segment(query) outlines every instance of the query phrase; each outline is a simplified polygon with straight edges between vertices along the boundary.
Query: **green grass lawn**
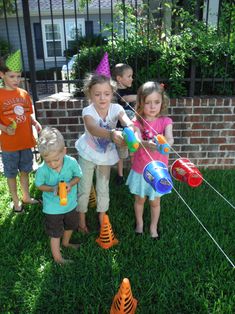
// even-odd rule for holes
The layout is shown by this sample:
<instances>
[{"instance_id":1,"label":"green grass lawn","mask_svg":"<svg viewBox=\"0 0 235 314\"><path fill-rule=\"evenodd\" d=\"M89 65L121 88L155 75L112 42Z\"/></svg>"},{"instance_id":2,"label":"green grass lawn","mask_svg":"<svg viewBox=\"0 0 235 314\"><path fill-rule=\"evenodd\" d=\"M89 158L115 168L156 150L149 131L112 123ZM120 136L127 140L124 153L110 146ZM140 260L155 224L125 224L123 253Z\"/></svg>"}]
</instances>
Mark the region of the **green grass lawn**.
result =
<instances>
[{"instance_id":1,"label":"green grass lawn","mask_svg":"<svg viewBox=\"0 0 235 314\"><path fill-rule=\"evenodd\" d=\"M135 222L132 197L126 187L117 187L111 179L111 204L108 213L115 237L119 240L119 244L107 250L100 248L94 240L99 236L97 215L94 210L89 210L87 217L91 233L87 235L75 233L72 239L82 242L79 251L63 250L63 255L74 260L74 263L63 266L56 265L52 259L47 236L44 231L42 208L37 205L27 207L23 215L14 215L10 208L10 199L7 191L5 177L0 177L0 313L55 313L104 314L109 313L113 299L124 277L129 278L133 295L138 301L136 314L175 313L235 313L235 298L234 269L174 191L169 195L163 196L161 203L160 231L162 236L160 241L151 240L148 233L150 214L147 204L145 212L145 233L143 237L135 236L134 229ZM192 189L184 183L174 181L175 187L228 256L235 264L235 210L204 182L200 187ZM235 170L219 171L203 171L204 177L233 204L235 204L234 182ZM31 180L31 194L38 198L41 194L33 187L33 174Z\"/></svg>"}]
</instances>

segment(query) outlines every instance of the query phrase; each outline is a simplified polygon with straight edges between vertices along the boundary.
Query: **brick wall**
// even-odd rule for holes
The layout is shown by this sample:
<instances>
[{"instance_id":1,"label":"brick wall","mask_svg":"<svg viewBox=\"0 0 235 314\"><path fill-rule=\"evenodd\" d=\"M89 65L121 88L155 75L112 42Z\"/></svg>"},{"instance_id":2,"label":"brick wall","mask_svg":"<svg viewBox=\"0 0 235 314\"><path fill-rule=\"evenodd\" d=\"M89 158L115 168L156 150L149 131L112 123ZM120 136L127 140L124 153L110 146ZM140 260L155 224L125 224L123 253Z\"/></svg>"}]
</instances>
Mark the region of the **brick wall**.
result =
<instances>
[{"instance_id":1,"label":"brick wall","mask_svg":"<svg viewBox=\"0 0 235 314\"><path fill-rule=\"evenodd\" d=\"M171 116L174 122L174 133L175 143L173 147L175 151L170 156L170 162L180 157L189 158L193 163L201 168L218 168L222 169L231 168L235 168L235 97L230 98L191 98L171 99L171 103L169 111L169 116ZM84 128L81 115L83 107L88 103L83 99L74 99L61 93L38 101L35 106L37 118L43 126L49 125L57 127L64 135L68 149L68 154L72 155L76 157L77 153L74 147L75 141L83 132Z\"/></svg>"}]
</instances>

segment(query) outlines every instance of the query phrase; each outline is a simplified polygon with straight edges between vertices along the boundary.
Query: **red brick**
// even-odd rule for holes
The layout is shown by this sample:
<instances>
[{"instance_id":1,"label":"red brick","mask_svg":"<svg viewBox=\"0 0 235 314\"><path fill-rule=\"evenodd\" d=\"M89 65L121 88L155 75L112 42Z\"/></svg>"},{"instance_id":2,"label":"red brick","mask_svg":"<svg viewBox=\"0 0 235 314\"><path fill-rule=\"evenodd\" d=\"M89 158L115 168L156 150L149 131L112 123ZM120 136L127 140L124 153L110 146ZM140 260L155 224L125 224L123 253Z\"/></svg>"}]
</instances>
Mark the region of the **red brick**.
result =
<instances>
[{"instance_id":1,"label":"red brick","mask_svg":"<svg viewBox=\"0 0 235 314\"><path fill-rule=\"evenodd\" d=\"M190 138L190 144L208 144L209 142L208 138L202 137L198 138Z\"/></svg>"},{"instance_id":2,"label":"red brick","mask_svg":"<svg viewBox=\"0 0 235 314\"><path fill-rule=\"evenodd\" d=\"M208 143L213 144L221 144L226 143L226 138L222 137L217 137L215 138L210 138L210 142Z\"/></svg>"}]
</instances>

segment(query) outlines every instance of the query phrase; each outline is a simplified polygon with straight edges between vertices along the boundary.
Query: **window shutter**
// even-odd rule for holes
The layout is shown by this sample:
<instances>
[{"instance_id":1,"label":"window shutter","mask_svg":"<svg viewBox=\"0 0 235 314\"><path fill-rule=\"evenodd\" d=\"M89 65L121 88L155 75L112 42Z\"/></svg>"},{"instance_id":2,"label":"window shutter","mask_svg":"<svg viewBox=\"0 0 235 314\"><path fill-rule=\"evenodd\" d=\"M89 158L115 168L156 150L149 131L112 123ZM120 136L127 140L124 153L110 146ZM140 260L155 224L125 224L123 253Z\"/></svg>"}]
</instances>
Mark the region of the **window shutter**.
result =
<instances>
[{"instance_id":1,"label":"window shutter","mask_svg":"<svg viewBox=\"0 0 235 314\"><path fill-rule=\"evenodd\" d=\"M94 33L93 28L93 21L85 21L85 29L86 37L90 37L93 36Z\"/></svg>"},{"instance_id":2,"label":"window shutter","mask_svg":"<svg viewBox=\"0 0 235 314\"><path fill-rule=\"evenodd\" d=\"M43 47L43 40L42 36L41 27L40 23L35 23L33 24L34 28L34 35L35 43L36 55L37 59L42 59L44 58Z\"/></svg>"}]
</instances>

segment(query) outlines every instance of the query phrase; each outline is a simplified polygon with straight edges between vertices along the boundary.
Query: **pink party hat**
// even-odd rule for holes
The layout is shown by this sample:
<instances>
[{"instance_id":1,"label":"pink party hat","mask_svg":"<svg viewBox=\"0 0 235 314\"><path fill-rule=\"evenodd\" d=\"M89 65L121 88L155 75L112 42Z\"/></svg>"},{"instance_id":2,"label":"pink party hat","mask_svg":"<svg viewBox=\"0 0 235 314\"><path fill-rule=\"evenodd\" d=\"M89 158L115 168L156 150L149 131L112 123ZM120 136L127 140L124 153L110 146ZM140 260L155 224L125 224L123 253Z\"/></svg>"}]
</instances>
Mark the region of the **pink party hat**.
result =
<instances>
[{"instance_id":1,"label":"pink party hat","mask_svg":"<svg viewBox=\"0 0 235 314\"><path fill-rule=\"evenodd\" d=\"M106 51L103 57L95 71L95 73L100 74L98 75L103 75L110 78L111 76L110 67L108 58L108 54Z\"/></svg>"}]
</instances>

